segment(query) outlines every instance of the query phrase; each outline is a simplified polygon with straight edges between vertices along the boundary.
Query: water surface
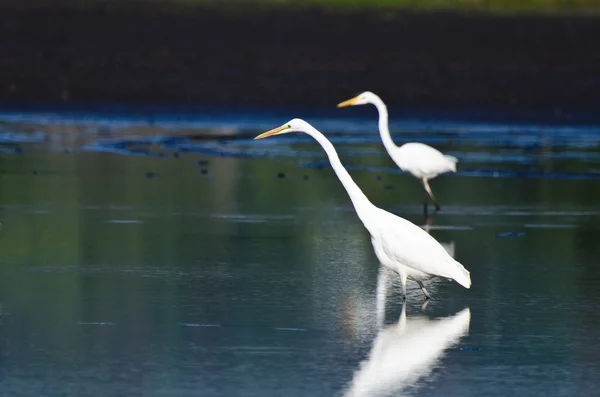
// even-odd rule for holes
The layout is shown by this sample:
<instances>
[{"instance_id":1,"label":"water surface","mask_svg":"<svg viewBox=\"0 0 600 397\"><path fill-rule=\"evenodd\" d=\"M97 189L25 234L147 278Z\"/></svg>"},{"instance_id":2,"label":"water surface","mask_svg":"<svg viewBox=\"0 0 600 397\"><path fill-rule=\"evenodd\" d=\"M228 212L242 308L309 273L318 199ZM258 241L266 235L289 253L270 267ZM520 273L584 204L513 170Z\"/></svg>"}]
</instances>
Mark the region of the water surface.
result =
<instances>
[{"instance_id":1,"label":"water surface","mask_svg":"<svg viewBox=\"0 0 600 397\"><path fill-rule=\"evenodd\" d=\"M47 117L7 114L0 125L0 392L7 396L308 396L348 396L399 395L422 396L566 396L593 395L600 385L600 315L600 157L600 126L570 126L399 122L392 127L397 143L419 139L460 158L459 173L434 180L431 185L443 208L433 219L423 219L419 182L396 169L379 142L372 118L353 126L344 119L315 118L314 123L331 138L356 181L375 204L423 226L472 272L473 288L468 290L440 279L427 285L434 299L424 308L421 290L409 283L408 304L403 308L397 276L379 268L368 237L319 146L308 137L294 134L256 142L251 137L290 118L234 119L189 122Z\"/></svg>"}]
</instances>

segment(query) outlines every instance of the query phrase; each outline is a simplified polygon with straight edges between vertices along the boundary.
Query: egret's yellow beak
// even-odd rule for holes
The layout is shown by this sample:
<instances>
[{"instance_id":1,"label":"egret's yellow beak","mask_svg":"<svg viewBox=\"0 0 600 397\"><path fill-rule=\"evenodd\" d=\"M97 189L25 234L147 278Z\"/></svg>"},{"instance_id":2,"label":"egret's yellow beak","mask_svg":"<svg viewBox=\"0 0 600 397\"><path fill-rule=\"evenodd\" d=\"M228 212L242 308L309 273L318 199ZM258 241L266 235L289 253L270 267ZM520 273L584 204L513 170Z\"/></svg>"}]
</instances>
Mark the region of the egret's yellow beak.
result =
<instances>
[{"instance_id":1,"label":"egret's yellow beak","mask_svg":"<svg viewBox=\"0 0 600 397\"><path fill-rule=\"evenodd\" d=\"M358 96L340 103L336 106L339 108L354 105L358 99Z\"/></svg>"},{"instance_id":2,"label":"egret's yellow beak","mask_svg":"<svg viewBox=\"0 0 600 397\"><path fill-rule=\"evenodd\" d=\"M261 139L274 135L282 131L290 128L291 127L287 124L281 126L268 131L261 134L255 137L254 140Z\"/></svg>"}]
</instances>

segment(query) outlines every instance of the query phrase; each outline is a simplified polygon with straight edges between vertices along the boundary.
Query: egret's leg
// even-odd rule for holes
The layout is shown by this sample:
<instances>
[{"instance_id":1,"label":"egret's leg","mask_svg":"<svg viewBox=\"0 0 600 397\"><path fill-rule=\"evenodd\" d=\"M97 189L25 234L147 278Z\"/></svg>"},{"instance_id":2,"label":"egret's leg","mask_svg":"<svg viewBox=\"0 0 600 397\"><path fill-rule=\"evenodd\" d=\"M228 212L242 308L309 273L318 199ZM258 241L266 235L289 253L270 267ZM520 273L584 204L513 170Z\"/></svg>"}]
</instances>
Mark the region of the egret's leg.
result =
<instances>
[{"instance_id":1,"label":"egret's leg","mask_svg":"<svg viewBox=\"0 0 600 397\"><path fill-rule=\"evenodd\" d=\"M425 311L425 310L427 307L430 301L430 299L426 299L422 305L421 307L421 311Z\"/></svg>"},{"instance_id":2,"label":"egret's leg","mask_svg":"<svg viewBox=\"0 0 600 397\"><path fill-rule=\"evenodd\" d=\"M432 191L426 178L423 178L422 181L424 187L429 196L435 205L436 211L440 211L440 207L437 201L434 196Z\"/></svg>"},{"instance_id":3,"label":"egret's leg","mask_svg":"<svg viewBox=\"0 0 600 397\"><path fill-rule=\"evenodd\" d=\"M421 281L418 281L418 284L422 290L426 297L426 300L432 299L431 298L428 292Z\"/></svg>"},{"instance_id":4,"label":"egret's leg","mask_svg":"<svg viewBox=\"0 0 600 397\"><path fill-rule=\"evenodd\" d=\"M400 273L401 282L402 288L402 300L405 301L406 301L406 288L407 278L407 274Z\"/></svg>"},{"instance_id":5,"label":"egret's leg","mask_svg":"<svg viewBox=\"0 0 600 397\"><path fill-rule=\"evenodd\" d=\"M428 216L428 201L429 199L427 191L425 189L424 195L423 208L423 212L426 219Z\"/></svg>"}]
</instances>

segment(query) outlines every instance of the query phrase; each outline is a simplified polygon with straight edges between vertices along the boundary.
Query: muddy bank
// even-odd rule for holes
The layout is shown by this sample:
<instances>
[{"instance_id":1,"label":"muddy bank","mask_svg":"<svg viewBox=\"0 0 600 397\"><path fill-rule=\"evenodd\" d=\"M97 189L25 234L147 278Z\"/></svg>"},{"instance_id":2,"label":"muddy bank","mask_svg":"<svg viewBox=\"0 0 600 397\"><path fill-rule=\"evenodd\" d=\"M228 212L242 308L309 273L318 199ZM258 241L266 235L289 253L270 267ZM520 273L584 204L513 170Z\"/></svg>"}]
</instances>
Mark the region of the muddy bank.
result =
<instances>
[{"instance_id":1,"label":"muddy bank","mask_svg":"<svg viewBox=\"0 0 600 397\"><path fill-rule=\"evenodd\" d=\"M375 91L393 105L460 107L480 105L506 107L539 107L543 108L600 107L600 17L518 17L473 15L469 16L446 13L422 14L403 11L350 11L342 13L321 10L192 8L126 7L104 7L88 8L4 8L0 14L0 101L75 103L82 101L155 104L216 105L331 105L365 89Z\"/></svg>"}]
</instances>

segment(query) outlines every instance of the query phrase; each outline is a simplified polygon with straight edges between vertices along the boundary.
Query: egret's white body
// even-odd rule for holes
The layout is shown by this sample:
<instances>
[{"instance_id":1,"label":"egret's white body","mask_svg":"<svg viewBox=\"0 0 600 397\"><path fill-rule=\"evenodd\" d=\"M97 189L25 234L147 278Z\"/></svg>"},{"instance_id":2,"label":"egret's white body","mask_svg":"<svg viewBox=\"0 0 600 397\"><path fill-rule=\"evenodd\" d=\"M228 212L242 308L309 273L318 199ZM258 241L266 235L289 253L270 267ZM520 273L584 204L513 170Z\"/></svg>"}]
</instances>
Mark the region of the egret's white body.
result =
<instances>
[{"instance_id":1,"label":"egret's white body","mask_svg":"<svg viewBox=\"0 0 600 397\"><path fill-rule=\"evenodd\" d=\"M336 151L330 141L321 133L302 119L294 119L282 126L259 135L254 139L260 139L268 136L296 131L307 133L320 143L327 154L331 165L350 197L358 216L370 234L372 243L375 253L381 264L385 265L400 274L404 298L406 294L406 279L417 281L428 299L429 295L423 286L422 281L438 276L453 279L466 288L471 287L470 273L458 262L449 255L442 245L423 229L408 221L373 205L353 180L341 163Z\"/></svg>"},{"instance_id":2,"label":"egret's white body","mask_svg":"<svg viewBox=\"0 0 600 397\"><path fill-rule=\"evenodd\" d=\"M457 158L449 155L445 155L436 149L423 143L411 142L398 147L396 146L392 147L386 146L389 155L402 170L408 172L420 180L424 179L432 179L443 173L450 172L456 172Z\"/></svg>"},{"instance_id":3,"label":"egret's white body","mask_svg":"<svg viewBox=\"0 0 600 397\"><path fill-rule=\"evenodd\" d=\"M376 94L369 92L364 92L356 97L338 104L339 107L368 104L373 104L377 108L379 115L379 121L378 123L380 135L387 152L399 168L409 173L421 181L426 192L431 198L437 210L441 209L440 208L429 185L429 180L434 178L441 174L448 172L456 172L456 165L458 161L456 157L444 154L432 147L422 143L413 142L405 144L399 147L395 145L390 135L387 108L383 101Z\"/></svg>"}]
</instances>

